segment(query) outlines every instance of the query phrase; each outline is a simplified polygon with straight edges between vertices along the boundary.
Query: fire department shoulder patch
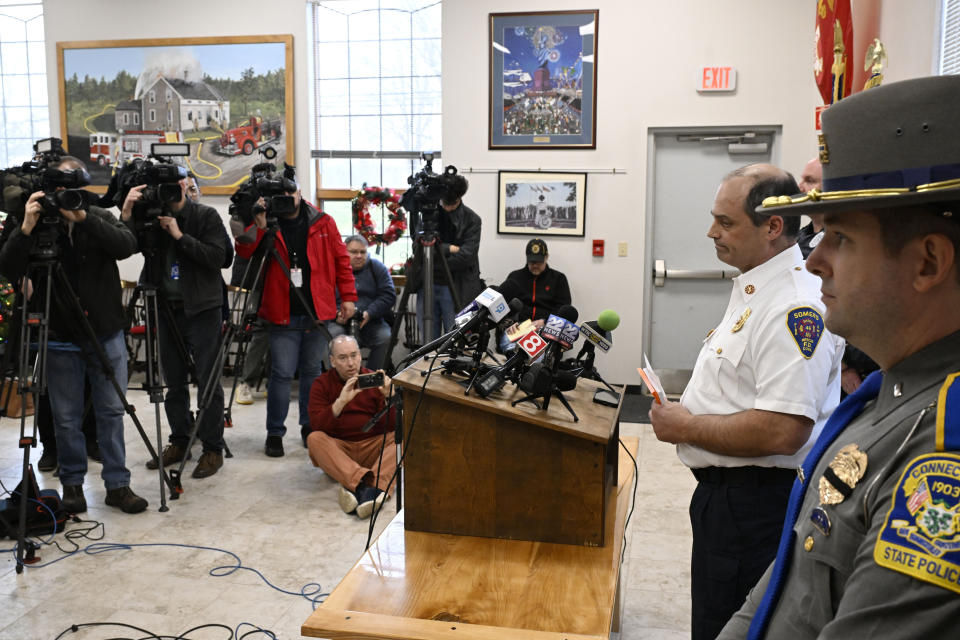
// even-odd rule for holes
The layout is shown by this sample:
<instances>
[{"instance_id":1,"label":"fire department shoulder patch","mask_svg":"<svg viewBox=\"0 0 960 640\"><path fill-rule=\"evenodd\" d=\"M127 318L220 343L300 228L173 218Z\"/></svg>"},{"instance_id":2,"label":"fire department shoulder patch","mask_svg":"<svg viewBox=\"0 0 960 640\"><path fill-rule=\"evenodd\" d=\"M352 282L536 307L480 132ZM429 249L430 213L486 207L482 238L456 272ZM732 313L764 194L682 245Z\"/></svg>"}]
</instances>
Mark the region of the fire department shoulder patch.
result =
<instances>
[{"instance_id":1,"label":"fire department shoulder patch","mask_svg":"<svg viewBox=\"0 0 960 640\"><path fill-rule=\"evenodd\" d=\"M808 359L812 357L821 338L824 328L824 322L819 312L811 307L798 307L787 312L786 325L803 356Z\"/></svg>"},{"instance_id":2,"label":"fire department shoulder patch","mask_svg":"<svg viewBox=\"0 0 960 640\"><path fill-rule=\"evenodd\" d=\"M879 565L950 590L960 594L960 455L952 453L931 453L914 458L905 468L892 494L890 508L874 547L874 560Z\"/></svg>"}]
</instances>

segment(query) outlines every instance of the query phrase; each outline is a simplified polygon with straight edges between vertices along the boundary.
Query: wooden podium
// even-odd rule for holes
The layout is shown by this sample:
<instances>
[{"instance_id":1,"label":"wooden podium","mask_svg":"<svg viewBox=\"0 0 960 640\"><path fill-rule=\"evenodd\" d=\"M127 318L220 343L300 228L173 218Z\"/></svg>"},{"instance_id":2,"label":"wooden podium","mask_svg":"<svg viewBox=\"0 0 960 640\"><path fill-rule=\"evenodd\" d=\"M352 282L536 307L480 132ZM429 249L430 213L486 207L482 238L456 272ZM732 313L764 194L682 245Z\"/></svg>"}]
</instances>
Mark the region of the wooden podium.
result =
<instances>
[{"instance_id":1,"label":"wooden podium","mask_svg":"<svg viewBox=\"0 0 960 640\"><path fill-rule=\"evenodd\" d=\"M410 424L424 383L418 369L411 369L394 379L404 389L405 505L323 603L301 626L303 636L343 640L373 639L388 640L603 640L620 627L620 560L625 522L634 481L632 458L638 450L638 438L625 438L619 451L618 410L591 402L597 383L580 379L576 390L566 394L581 421L575 422L555 399L546 413L527 403L511 408L512 387L492 400L468 396L455 378L431 374L411 433Z\"/></svg>"},{"instance_id":2,"label":"wooden podium","mask_svg":"<svg viewBox=\"0 0 960 640\"><path fill-rule=\"evenodd\" d=\"M404 506L406 530L603 547L607 520L613 515L613 488L617 478L618 410L591 402L599 383L581 379L574 390L564 393L580 420L576 423L556 397L545 412L528 402L512 407L510 402L525 395L511 384L487 399L465 394L461 378L432 373L422 396L424 361L393 378L404 394L404 439L405 459Z\"/></svg>"}]
</instances>

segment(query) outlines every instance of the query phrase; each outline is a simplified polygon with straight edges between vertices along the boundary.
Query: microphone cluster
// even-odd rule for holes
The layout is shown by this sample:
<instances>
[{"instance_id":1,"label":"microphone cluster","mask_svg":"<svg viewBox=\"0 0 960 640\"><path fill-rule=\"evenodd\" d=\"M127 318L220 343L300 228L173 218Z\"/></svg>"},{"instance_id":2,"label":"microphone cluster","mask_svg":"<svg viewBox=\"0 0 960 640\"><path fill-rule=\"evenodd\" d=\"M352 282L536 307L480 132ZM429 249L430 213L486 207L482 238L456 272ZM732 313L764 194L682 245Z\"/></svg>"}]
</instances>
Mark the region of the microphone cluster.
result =
<instances>
[{"instance_id":1,"label":"microphone cluster","mask_svg":"<svg viewBox=\"0 0 960 640\"><path fill-rule=\"evenodd\" d=\"M502 365L490 366L479 362L486 349L486 340L481 338L474 347L474 367L467 367L467 359L454 357L444 369L474 377L472 386L480 396L486 398L502 389L507 382L512 382L528 395L526 399L543 398L545 410L548 406L550 396L576 388L577 372L559 368L564 351L571 350L581 334L585 337L577 362L587 353L591 364L594 350L609 351L612 344L611 332L619 325L619 316L612 310L603 311L596 320L577 325L578 310L567 304L548 317L539 332L528 320L516 327L515 319L523 305L516 297L508 303L496 289L489 287L457 314L454 329L408 355L405 361L412 361L432 352L458 354L466 350L468 336L480 334L484 339L492 329L500 328L517 347Z\"/></svg>"}]
</instances>

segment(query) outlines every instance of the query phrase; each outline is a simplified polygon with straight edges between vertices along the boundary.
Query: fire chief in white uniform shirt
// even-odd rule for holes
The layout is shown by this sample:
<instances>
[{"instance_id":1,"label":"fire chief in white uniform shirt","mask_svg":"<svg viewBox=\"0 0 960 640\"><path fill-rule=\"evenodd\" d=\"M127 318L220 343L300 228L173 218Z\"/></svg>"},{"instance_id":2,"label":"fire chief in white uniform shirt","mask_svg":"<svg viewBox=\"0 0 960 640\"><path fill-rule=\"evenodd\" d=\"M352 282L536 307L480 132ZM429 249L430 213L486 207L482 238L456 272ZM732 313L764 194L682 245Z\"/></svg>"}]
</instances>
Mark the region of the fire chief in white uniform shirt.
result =
<instances>
[{"instance_id":1,"label":"fire chief in white uniform shirt","mask_svg":"<svg viewBox=\"0 0 960 640\"><path fill-rule=\"evenodd\" d=\"M756 215L754 211L766 196L798 194L799 190L791 174L769 165L750 165L728 174L717 191L709 234L720 260L739 269L724 318L704 341L690 381L679 403L655 404L649 415L658 439L677 444L679 459L691 468L699 483L689 506L693 536L692 571L692 639L713 640L775 556L790 489L798 467L840 398L839 374L844 342L824 329L819 278L807 272L796 239L800 219Z\"/></svg>"}]
</instances>

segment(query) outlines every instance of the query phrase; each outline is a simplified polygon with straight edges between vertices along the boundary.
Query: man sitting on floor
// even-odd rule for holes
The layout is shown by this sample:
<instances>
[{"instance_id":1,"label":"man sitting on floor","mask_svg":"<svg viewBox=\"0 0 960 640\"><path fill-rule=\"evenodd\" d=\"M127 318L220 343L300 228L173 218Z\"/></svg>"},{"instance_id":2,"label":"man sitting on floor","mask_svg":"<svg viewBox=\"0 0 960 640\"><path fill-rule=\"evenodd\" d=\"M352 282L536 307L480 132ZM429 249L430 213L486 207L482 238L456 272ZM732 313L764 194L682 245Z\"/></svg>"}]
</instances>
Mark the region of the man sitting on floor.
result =
<instances>
[{"instance_id":1,"label":"man sitting on floor","mask_svg":"<svg viewBox=\"0 0 960 640\"><path fill-rule=\"evenodd\" d=\"M396 468L396 444L392 435L396 418L395 409L391 408L365 433L362 428L385 406L385 397L389 395L392 382L385 374L382 387L357 389L358 375L373 372L361 367L361 352L356 339L349 335L338 335L330 343L330 360L333 368L315 379L311 388L308 408L311 431L306 440L311 462L340 484L339 503L345 513L355 513L364 519L381 506L387 496L385 492Z\"/></svg>"}]
</instances>

